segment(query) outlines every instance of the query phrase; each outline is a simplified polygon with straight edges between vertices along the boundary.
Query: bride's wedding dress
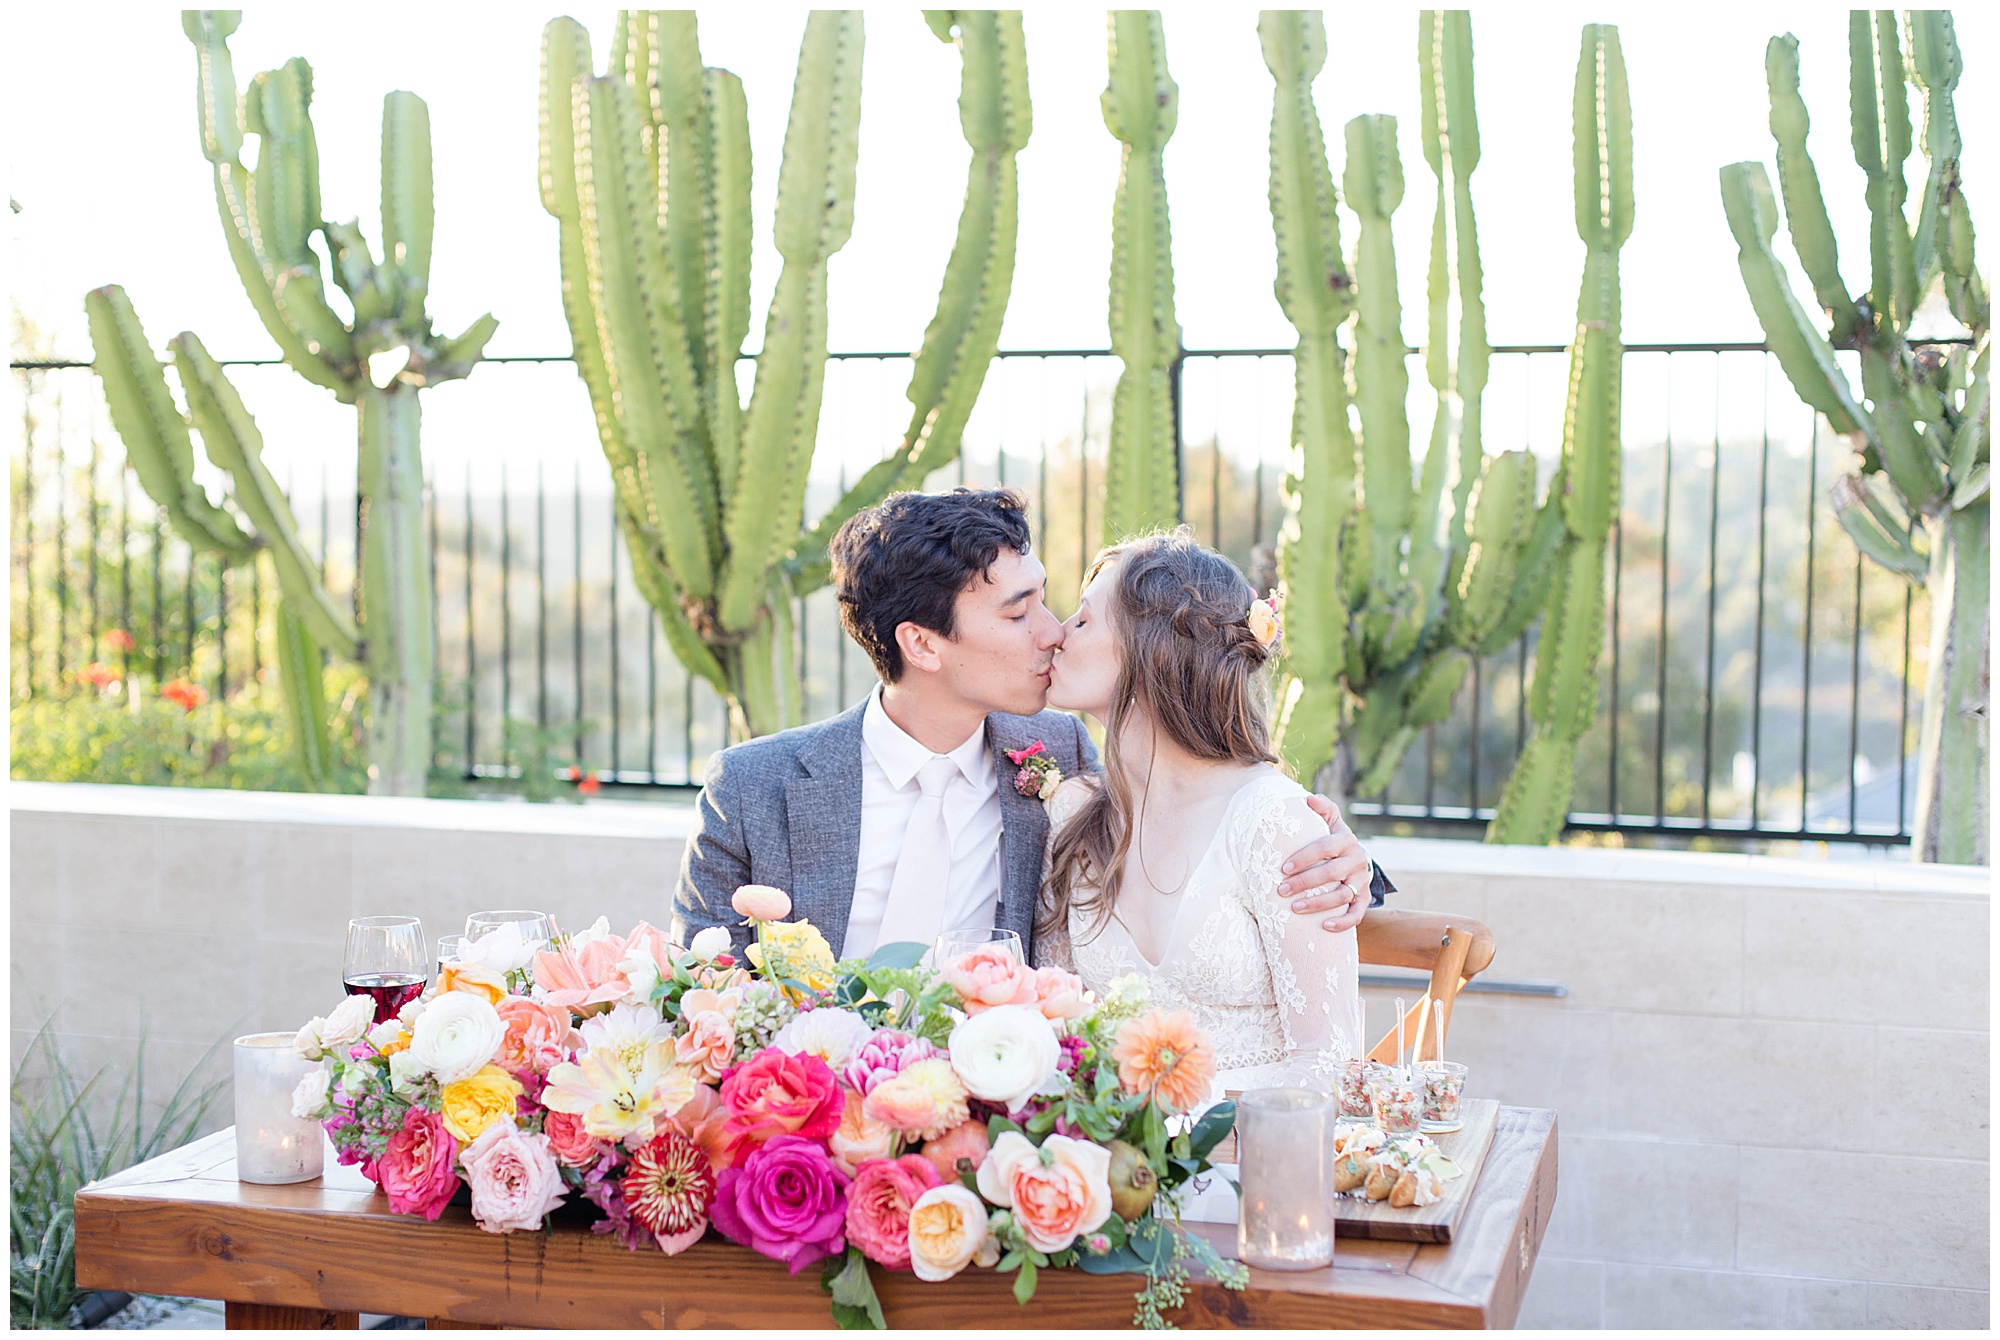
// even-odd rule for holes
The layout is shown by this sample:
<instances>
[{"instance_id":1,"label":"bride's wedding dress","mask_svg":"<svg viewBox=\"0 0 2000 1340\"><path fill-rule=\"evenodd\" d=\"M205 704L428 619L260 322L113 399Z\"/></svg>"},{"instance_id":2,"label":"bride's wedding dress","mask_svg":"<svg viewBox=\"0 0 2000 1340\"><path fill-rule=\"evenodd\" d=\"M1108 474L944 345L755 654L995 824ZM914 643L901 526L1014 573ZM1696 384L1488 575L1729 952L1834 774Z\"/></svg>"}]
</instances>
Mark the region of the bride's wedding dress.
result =
<instances>
[{"instance_id":1,"label":"bride's wedding dress","mask_svg":"<svg viewBox=\"0 0 2000 1340\"><path fill-rule=\"evenodd\" d=\"M1155 1008L1190 1011L1215 1046L1219 1089L1238 1090L1286 1083L1328 1088L1337 1062L1362 1053L1356 934L1327 934L1318 918L1295 915L1275 893L1284 859L1327 827L1306 803L1307 791L1287 777L1273 771L1250 780L1231 797L1213 840L1175 898L1178 904L1158 962L1148 961L1115 913L1093 934L1088 916L1072 910L1067 934L1048 935L1037 947L1040 960L1070 967L1100 996L1113 979L1133 973L1148 979ZM1088 794L1084 782L1064 783L1050 803L1051 837L1080 810Z\"/></svg>"}]
</instances>

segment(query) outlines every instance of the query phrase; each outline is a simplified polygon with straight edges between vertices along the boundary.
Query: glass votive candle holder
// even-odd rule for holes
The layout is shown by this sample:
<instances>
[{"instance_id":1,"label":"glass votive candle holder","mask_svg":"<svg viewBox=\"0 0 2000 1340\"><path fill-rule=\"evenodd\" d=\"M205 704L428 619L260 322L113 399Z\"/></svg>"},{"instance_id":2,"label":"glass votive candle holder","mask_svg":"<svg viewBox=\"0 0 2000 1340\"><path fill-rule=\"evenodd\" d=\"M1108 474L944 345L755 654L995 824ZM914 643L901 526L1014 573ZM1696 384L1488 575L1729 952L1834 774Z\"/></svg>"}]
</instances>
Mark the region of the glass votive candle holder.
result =
<instances>
[{"instance_id":1,"label":"glass votive candle holder","mask_svg":"<svg viewBox=\"0 0 2000 1340\"><path fill-rule=\"evenodd\" d=\"M294 1032L268 1032L237 1037L233 1046L234 1110L237 1173L240 1181L264 1184L281 1184L311 1180L322 1175L324 1138L319 1122L293 1116L293 1094L302 1080L321 1063L302 1059L293 1048Z\"/></svg>"},{"instance_id":2,"label":"glass votive candle holder","mask_svg":"<svg viewBox=\"0 0 2000 1340\"><path fill-rule=\"evenodd\" d=\"M1367 1086L1367 1075L1384 1068L1381 1063L1362 1058L1350 1058L1341 1062L1334 1075L1340 1117L1358 1121L1372 1121L1373 1117Z\"/></svg>"},{"instance_id":3,"label":"glass votive candle holder","mask_svg":"<svg viewBox=\"0 0 2000 1340\"><path fill-rule=\"evenodd\" d=\"M1389 1136L1416 1134L1420 1130L1422 1109L1421 1089L1414 1074L1408 1070L1391 1067L1385 1067L1368 1075L1367 1083L1374 1125Z\"/></svg>"},{"instance_id":4,"label":"glass votive candle holder","mask_svg":"<svg viewBox=\"0 0 2000 1340\"><path fill-rule=\"evenodd\" d=\"M1448 1133L1462 1129L1460 1109L1467 1068L1464 1063L1445 1061L1426 1061L1418 1064L1418 1075L1422 1090L1422 1130L1431 1133Z\"/></svg>"},{"instance_id":5,"label":"glass votive candle holder","mask_svg":"<svg viewBox=\"0 0 2000 1340\"><path fill-rule=\"evenodd\" d=\"M1247 1265L1269 1270L1307 1270L1327 1267L1333 1259L1335 1227L1333 1213L1331 1146L1336 1104L1331 1094L1294 1088L1270 1088L1247 1091L1238 1099L1236 1120L1239 1185L1238 1257Z\"/></svg>"}]
</instances>

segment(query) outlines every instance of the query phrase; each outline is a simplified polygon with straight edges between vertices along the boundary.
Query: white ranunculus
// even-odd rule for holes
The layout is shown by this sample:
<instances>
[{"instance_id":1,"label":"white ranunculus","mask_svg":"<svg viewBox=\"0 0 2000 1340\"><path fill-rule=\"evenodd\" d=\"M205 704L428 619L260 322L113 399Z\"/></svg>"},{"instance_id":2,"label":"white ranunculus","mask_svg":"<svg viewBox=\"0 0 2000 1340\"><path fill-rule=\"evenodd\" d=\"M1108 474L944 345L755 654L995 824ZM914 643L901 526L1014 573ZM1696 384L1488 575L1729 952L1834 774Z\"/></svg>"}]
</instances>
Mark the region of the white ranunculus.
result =
<instances>
[{"instance_id":1,"label":"white ranunculus","mask_svg":"<svg viewBox=\"0 0 2000 1340\"><path fill-rule=\"evenodd\" d=\"M469 940L460 946L459 962L485 967L499 975L526 968L543 945L540 941L530 940L523 936L518 923L508 922L500 925L474 940Z\"/></svg>"},{"instance_id":2,"label":"white ranunculus","mask_svg":"<svg viewBox=\"0 0 2000 1340\"><path fill-rule=\"evenodd\" d=\"M327 1022L323 1017L315 1017L301 1027L295 1037L293 1046L297 1055L305 1060L318 1061L325 1055L325 1046L322 1034Z\"/></svg>"},{"instance_id":3,"label":"white ranunculus","mask_svg":"<svg viewBox=\"0 0 2000 1340\"><path fill-rule=\"evenodd\" d=\"M730 933L725 927L711 926L696 933L689 947L694 956L703 963L713 962L719 955L729 952L732 943Z\"/></svg>"},{"instance_id":4,"label":"white ranunculus","mask_svg":"<svg viewBox=\"0 0 2000 1340\"><path fill-rule=\"evenodd\" d=\"M326 1019L320 1034L322 1046L325 1050L343 1052L363 1038L374 1020L374 1000L369 995L349 995Z\"/></svg>"},{"instance_id":5,"label":"white ranunculus","mask_svg":"<svg viewBox=\"0 0 2000 1340\"><path fill-rule=\"evenodd\" d=\"M611 933L607 916L600 916L589 926L571 935L568 940L568 948L575 951L595 941L609 937Z\"/></svg>"},{"instance_id":6,"label":"white ranunculus","mask_svg":"<svg viewBox=\"0 0 2000 1340\"><path fill-rule=\"evenodd\" d=\"M953 1029L948 1044L951 1065L972 1096L997 1104L1010 1113L1024 1105L1057 1070L1061 1051L1053 1025L1032 1005L1005 1005L989 1008L967 1018Z\"/></svg>"},{"instance_id":7,"label":"white ranunculus","mask_svg":"<svg viewBox=\"0 0 2000 1340\"><path fill-rule=\"evenodd\" d=\"M617 969L624 974L631 988L620 998L621 1002L637 1006L650 1006L653 990L659 981L659 968L648 949L643 943L633 944Z\"/></svg>"},{"instance_id":8,"label":"white ranunculus","mask_svg":"<svg viewBox=\"0 0 2000 1340\"><path fill-rule=\"evenodd\" d=\"M417 1022L437 993L436 983L432 983L423 995L406 1003L398 1012L396 1017L406 1028L414 1031Z\"/></svg>"},{"instance_id":9,"label":"white ranunculus","mask_svg":"<svg viewBox=\"0 0 2000 1340\"><path fill-rule=\"evenodd\" d=\"M799 1014L783 1026L773 1038L771 1045L790 1055L810 1054L818 1056L838 1075L874 1033L873 1027L857 1013L843 1008L823 1007Z\"/></svg>"},{"instance_id":10,"label":"white ranunculus","mask_svg":"<svg viewBox=\"0 0 2000 1340\"><path fill-rule=\"evenodd\" d=\"M327 1101L331 1080L330 1072L325 1067L317 1067L307 1073L296 1087L292 1099L292 1114L297 1118L309 1120L318 1118Z\"/></svg>"},{"instance_id":11,"label":"white ranunculus","mask_svg":"<svg viewBox=\"0 0 2000 1340\"><path fill-rule=\"evenodd\" d=\"M378 1053L382 1051L406 1031L404 1026L400 1020L392 1018L375 1025L367 1034L368 1042Z\"/></svg>"},{"instance_id":12,"label":"white ranunculus","mask_svg":"<svg viewBox=\"0 0 2000 1340\"><path fill-rule=\"evenodd\" d=\"M428 1070L410 1048L393 1054L389 1059L389 1071L392 1089L398 1096L409 1097Z\"/></svg>"},{"instance_id":13,"label":"white ranunculus","mask_svg":"<svg viewBox=\"0 0 2000 1340\"><path fill-rule=\"evenodd\" d=\"M493 1005L483 996L467 991L451 991L434 1000L417 1021L408 1051L423 1069L434 1075L442 1085L472 1076L492 1060L504 1038L505 1027Z\"/></svg>"}]
</instances>

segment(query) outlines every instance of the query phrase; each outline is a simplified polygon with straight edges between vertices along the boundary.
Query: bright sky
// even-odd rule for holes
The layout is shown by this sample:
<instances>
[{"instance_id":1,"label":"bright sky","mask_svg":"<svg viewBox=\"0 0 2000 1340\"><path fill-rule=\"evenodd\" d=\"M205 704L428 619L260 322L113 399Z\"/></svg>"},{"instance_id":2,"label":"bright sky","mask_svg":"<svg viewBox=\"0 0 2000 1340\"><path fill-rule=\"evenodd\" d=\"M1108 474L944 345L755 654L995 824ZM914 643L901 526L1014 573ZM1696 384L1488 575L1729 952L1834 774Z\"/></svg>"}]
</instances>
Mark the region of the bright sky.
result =
<instances>
[{"instance_id":1,"label":"bright sky","mask_svg":"<svg viewBox=\"0 0 2000 1340\"><path fill-rule=\"evenodd\" d=\"M1621 23L1635 125L1636 227L1623 256L1626 339L1757 339L1719 203L1716 168L1743 157L1771 161L1762 63L1766 38L1789 28L1800 36L1813 143L1852 288L1864 286L1866 212L1847 133L1845 10L1821 5L1478 7L1473 24L1483 155L1476 177L1490 334L1495 343L1567 340L1582 252L1572 224L1570 97L1581 23L1602 18ZM7 90L13 298L70 356L89 357L80 299L88 287L116 280L129 290L156 344L187 326L223 358L273 352L229 266L196 138L194 55L171 8L47 5L9 11ZM538 45L545 7L360 4L339 10L291 5L250 10L232 43L239 80L299 53L313 62L325 208L376 239L380 96L391 87L414 89L431 104L437 181L437 241L430 311L453 332L489 308L502 319L494 353L566 353L553 225L536 190ZM930 314L961 201L967 155L954 108L960 63L910 8L871 8L867 20L859 190L853 239L832 261L830 342L835 349L912 349ZM1273 248L1266 197L1271 86L1248 5L1169 8L1165 25L1170 67L1180 87L1180 126L1167 151L1180 317L1188 346L1288 345L1293 337L1272 296ZM1106 48L1102 11L1048 5L1026 13L1035 131L1021 157L1021 246L1003 348L1102 346L1117 146L1100 119ZM1423 339L1422 281L1434 187L1417 142L1416 8L1377 4L1329 13L1330 58L1315 90L1339 175L1340 126L1362 111L1397 114L1408 191L1397 221L1407 336ZM742 76L751 109L757 219L754 346L778 264L769 244L770 205L804 9L739 5L700 11L704 59ZM1968 139L1963 170L1976 208L1993 209L1994 11L1966 8L1957 17L1968 69L1957 102ZM578 8L603 61L613 10Z\"/></svg>"}]
</instances>

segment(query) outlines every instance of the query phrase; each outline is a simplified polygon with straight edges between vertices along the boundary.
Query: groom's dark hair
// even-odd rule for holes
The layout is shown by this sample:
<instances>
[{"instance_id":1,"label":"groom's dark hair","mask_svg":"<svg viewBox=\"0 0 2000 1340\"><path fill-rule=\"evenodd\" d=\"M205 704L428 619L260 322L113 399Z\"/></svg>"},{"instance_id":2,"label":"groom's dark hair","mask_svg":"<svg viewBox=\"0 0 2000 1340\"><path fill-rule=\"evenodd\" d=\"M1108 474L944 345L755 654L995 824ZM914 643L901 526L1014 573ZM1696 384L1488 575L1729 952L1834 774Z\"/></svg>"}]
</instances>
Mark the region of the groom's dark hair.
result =
<instances>
[{"instance_id":1,"label":"groom's dark hair","mask_svg":"<svg viewBox=\"0 0 2000 1340\"><path fill-rule=\"evenodd\" d=\"M867 652L884 682L898 682L905 666L895 631L905 621L953 638L956 595L987 574L1003 547L1026 555L1032 545L1024 497L1009 489L976 490L960 487L945 493L902 492L854 515L841 527L829 547L832 577L845 630Z\"/></svg>"}]
</instances>

